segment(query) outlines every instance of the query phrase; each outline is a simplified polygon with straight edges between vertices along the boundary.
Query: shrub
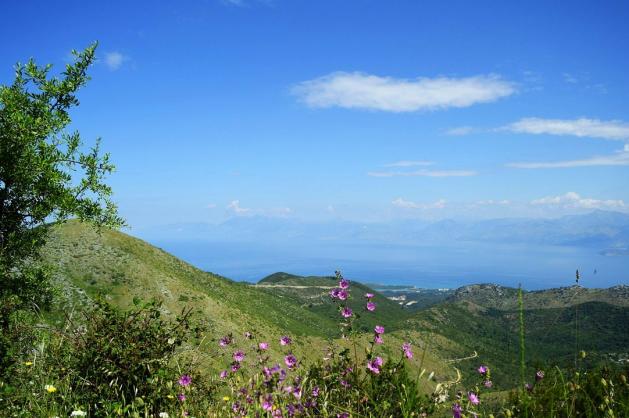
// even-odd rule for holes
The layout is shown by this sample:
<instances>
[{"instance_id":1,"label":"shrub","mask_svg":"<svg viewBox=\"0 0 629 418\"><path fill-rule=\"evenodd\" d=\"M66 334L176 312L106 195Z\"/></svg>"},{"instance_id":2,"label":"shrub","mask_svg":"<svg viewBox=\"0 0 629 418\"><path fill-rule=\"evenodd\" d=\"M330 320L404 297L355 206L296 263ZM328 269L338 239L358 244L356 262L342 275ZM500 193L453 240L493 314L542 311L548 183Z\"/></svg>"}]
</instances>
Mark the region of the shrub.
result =
<instances>
[{"instance_id":1,"label":"shrub","mask_svg":"<svg viewBox=\"0 0 629 418\"><path fill-rule=\"evenodd\" d=\"M1 390L11 403L14 410L37 415L50 411L60 411L63 415L76 406L94 416L108 416L112 414L125 414L134 411L156 414L175 403L177 371L174 362L178 349L194 330L190 326L190 310L184 310L173 322L161 318L161 303L153 302L143 303L136 300L134 308L127 311L120 311L101 301L96 302L95 306L84 314L83 321L78 324L69 319L64 330L48 329L32 332L37 334L39 343L32 347L23 361L15 365L11 378L0 384ZM34 390L47 394L45 399L36 399Z\"/></svg>"}]
</instances>

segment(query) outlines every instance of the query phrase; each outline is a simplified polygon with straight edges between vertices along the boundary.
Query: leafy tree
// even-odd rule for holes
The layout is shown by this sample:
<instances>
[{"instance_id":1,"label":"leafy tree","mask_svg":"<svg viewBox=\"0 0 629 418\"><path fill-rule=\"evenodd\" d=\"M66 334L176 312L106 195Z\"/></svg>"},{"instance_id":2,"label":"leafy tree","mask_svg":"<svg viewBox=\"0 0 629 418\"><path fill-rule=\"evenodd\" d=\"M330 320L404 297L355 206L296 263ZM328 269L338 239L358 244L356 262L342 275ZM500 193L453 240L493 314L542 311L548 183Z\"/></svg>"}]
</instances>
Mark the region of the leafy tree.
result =
<instances>
[{"instance_id":1,"label":"leafy tree","mask_svg":"<svg viewBox=\"0 0 629 418\"><path fill-rule=\"evenodd\" d=\"M65 131L71 121L69 110L80 103L74 94L90 79L86 72L95 59L96 42L81 52L72 51L76 59L64 69L59 78L50 75L51 65L40 67L31 59L25 65L17 64L14 82L8 86L0 85L0 329L5 341L11 315L17 310L34 307L38 308L50 302L51 294L46 278L46 270L34 264L51 224L74 217L91 222L99 226L120 226L123 222L110 198L111 190L102 180L114 169L107 154L101 155L98 139L94 147L85 152L79 132ZM4 355L0 339L0 361Z\"/></svg>"}]
</instances>

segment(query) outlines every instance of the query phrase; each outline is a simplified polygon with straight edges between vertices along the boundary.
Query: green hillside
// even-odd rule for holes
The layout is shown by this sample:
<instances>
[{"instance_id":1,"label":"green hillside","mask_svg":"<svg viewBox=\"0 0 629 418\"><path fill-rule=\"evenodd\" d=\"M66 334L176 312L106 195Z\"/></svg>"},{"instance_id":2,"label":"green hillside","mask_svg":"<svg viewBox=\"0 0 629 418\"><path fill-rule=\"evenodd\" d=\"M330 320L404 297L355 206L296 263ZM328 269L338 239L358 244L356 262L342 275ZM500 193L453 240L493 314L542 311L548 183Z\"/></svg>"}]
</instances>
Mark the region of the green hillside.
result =
<instances>
[{"instance_id":1,"label":"green hillside","mask_svg":"<svg viewBox=\"0 0 629 418\"><path fill-rule=\"evenodd\" d=\"M158 298L164 302L164 307L171 312L179 312L184 305L191 305L201 314L205 315L219 332L245 331L252 328L272 332L282 330L298 335L308 334L326 336L334 332L334 324L323 321L317 329L305 329L303 323L321 320L315 315L302 309L288 300L278 304L278 297L257 291L246 284L235 282L217 275L201 271L169 254L142 241L119 232L108 230L98 232L77 222L69 222L54 229L45 251L47 261L56 266L58 279L80 295L84 292L90 297L102 295L109 301L119 306L130 306L134 297L145 299Z\"/></svg>"},{"instance_id":2,"label":"green hillside","mask_svg":"<svg viewBox=\"0 0 629 418\"><path fill-rule=\"evenodd\" d=\"M85 304L99 294L116 306L129 307L135 297L161 300L166 313L178 314L185 306L193 307L198 318L209 323L208 350L212 350L218 337L231 333L238 337L248 330L263 339L274 340L285 334L295 336L295 353L314 361L319 358L329 339L339 336L339 314L328 293L337 283L333 277L305 277L284 273L270 275L254 285L236 282L215 274L204 272L145 242L120 232L105 230L99 232L76 221L54 227L45 252L46 259L57 268L56 279L61 289L60 308L66 312ZM408 340L419 346L429 345L424 367L435 372L437 381L452 376L454 366L471 373L480 361L494 367L496 381L506 386L512 385L517 361L517 313L514 300L515 290L492 285L478 285L459 288L446 302L418 311L408 310L361 283L352 282L349 304L358 315L357 328L364 332L361 342L368 344L374 324L384 325L392 347ZM579 348L590 352L592 360L624 358L629 344L629 335L626 331L629 315L623 295L627 287L620 286L612 289L567 288L524 293L528 365L556 362L569 366L574 356L574 305L579 304L580 329ZM366 312L364 295L367 291L375 294L376 312ZM467 357L478 352L478 358L452 362L448 360Z\"/></svg>"},{"instance_id":3,"label":"green hillside","mask_svg":"<svg viewBox=\"0 0 629 418\"><path fill-rule=\"evenodd\" d=\"M525 326L526 360L532 374L535 367L544 367L551 364L566 367L574 366L575 353L583 349L588 353L586 359L580 361L580 365L611 364L622 365L622 359L629 358L629 334L626 327L629 322L629 309L601 302L587 302L568 307L542 309L535 307L524 311ZM479 357L459 362L462 370L467 371L466 377L473 376L473 372L480 362L492 366L494 380L505 388L517 383L519 349L518 334L518 311L512 309L502 310L491 307L487 308L466 300L442 304L418 313L408 321L410 327L445 337L434 347L445 357L464 357L469 353L476 351ZM579 325L578 344L575 338L577 316Z\"/></svg>"},{"instance_id":4,"label":"green hillside","mask_svg":"<svg viewBox=\"0 0 629 418\"><path fill-rule=\"evenodd\" d=\"M100 296L116 306L125 308L131 306L134 298L149 300L154 298L163 302L163 310L168 314L178 314L186 306L193 307L197 318L208 323L211 331L207 337L209 351L214 350L219 337L231 333L238 339L247 331L252 332L261 340L276 341L283 335L290 334L294 339L295 355L314 361L319 360L329 340L339 336L339 315L326 297L320 295L321 290L303 289L296 293L285 289L271 288L233 281L215 274L202 271L143 241L120 232L104 229L99 232L79 222L71 221L54 227L44 252L45 260L56 267L55 280L61 290L58 312L69 312L89 303L95 297ZM403 311L394 303L377 294L378 309L369 319L366 311L358 322L366 332L360 341L365 345L370 341L373 327L376 322L385 326L388 333L400 328L399 324L406 318ZM443 364L440 357L428 351L424 363L427 369L436 372L438 377L452 376L453 370ZM423 344L423 337L411 330L387 334L390 345L399 347L403 341L410 340L418 345ZM364 302L363 293L373 290L352 281L350 304L359 314ZM324 283L326 287L334 284L331 278L304 278L292 276L299 283ZM321 296L320 301L314 303L310 296L311 291Z\"/></svg>"},{"instance_id":5,"label":"green hillside","mask_svg":"<svg viewBox=\"0 0 629 418\"><path fill-rule=\"evenodd\" d=\"M333 277L310 276L306 277L279 272L266 277L259 281L255 287L267 293L277 295L289 299L292 303L299 304L303 309L314 313L331 321L335 321L338 316L338 306L329 295L330 290L338 286L337 280ZM382 294L363 284L351 280L351 297L347 303L358 317L356 324L362 331L369 332L378 324L384 325L388 330L396 330L401 328L404 320L408 318L409 314L395 302L390 300ZM366 300L363 296L367 293L375 294L373 300L376 304L376 312L368 312L365 308Z\"/></svg>"},{"instance_id":6,"label":"green hillside","mask_svg":"<svg viewBox=\"0 0 629 418\"><path fill-rule=\"evenodd\" d=\"M568 307L589 302L600 302L622 307L629 307L629 285L619 285L606 289L590 288L574 285L574 286L532 291L523 291L523 304L528 309L540 309ZM488 308L492 307L498 309L509 310L516 310L518 305L517 297L518 289L492 284L477 284L460 287L447 300L452 301L469 301Z\"/></svg>"}]
</instances>

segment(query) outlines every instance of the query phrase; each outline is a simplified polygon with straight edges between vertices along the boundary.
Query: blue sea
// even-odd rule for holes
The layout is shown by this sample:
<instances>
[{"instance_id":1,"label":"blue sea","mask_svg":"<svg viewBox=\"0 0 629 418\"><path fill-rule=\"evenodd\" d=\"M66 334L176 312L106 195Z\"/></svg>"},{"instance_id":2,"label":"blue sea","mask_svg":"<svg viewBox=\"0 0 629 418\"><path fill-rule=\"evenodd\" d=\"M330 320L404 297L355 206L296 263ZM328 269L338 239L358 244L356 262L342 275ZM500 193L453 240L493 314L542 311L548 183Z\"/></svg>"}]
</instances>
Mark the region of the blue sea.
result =
<instances>
[{"instance_id":1,"label":"blue sea","mask_svg":"<svg viewBox=\"0 0 629 418\"><path fill-rule=\"evenodd\" d=\"M370 283L412 285L424 288L453 288L472 283L494 283L507 286L521 285L530 290L574 285L575 271L579 268L581 275L581 285L588 287L607 287L619 284L629 284L629 255L607 256L588 248L557 246L542 246L462 243L443 247L371 244L367 245L347 244L329 244L317 246L305 244L227 243L200 241L159 241L151 243L205 271L210 271L235 280L255 282L272 273L282 271L300 275L332 275L337 268L348 278Z\"/></svg>"}]
</instances>

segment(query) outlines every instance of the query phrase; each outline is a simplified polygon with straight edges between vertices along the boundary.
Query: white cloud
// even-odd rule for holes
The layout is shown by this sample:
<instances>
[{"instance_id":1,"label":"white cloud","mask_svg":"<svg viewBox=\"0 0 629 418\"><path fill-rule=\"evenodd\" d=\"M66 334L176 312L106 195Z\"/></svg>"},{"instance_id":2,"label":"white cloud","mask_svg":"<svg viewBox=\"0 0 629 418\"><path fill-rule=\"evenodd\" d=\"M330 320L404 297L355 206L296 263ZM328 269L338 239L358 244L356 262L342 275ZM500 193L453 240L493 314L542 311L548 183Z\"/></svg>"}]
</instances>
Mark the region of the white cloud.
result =
<instances>
[{"instance_id":1,"label":"white cloud","mask_svg":"<svg viewBox=\"0 0 629 418\"><path fill-rule=\"evenodd\" d=\"M386 164L385 167L404 167L423 166L427 166L432 165L435 163L431 161L417 161L401 160L403 161L393 162L395 163Z\"/></svg>"},{"instance_id":2,"label":"white cloud","mask_svg":"<svg viewBox=\"0 0 629 418\"><path fill-rule=\"evenodd\" d=\"M605 156L594 156L590 158L575 160L571 160L547 162L519 162L506 164L509 167L515 168L532 169L555 168L571 168L578 167L601 166L618 166L629 165L629 144L626 144L623 149L618 151L614 154Z\"/></svg>"},{"instance_id":3,"label":"white cloud","mask_svg":"<svg viewBox=\"0 0 629 418\"><path fill-rule=\"evenodd\" d=\"M413 177L417 176L430 177L461 177L474 176L478 174L477 172L468 170L429 170L423 169L421 170L405 172L396 171L390 172L368 172L367 175L374 177Z\"/></svg>"},{"instance_id":4,"label":"white cloud","mask_svg":"<svg viewBox=\"0 0 629 418\"><path fill-rule=\"evenodd\" d=\"M501 129L519 133L538 134L561 135L568 135L580 137L587 137L617 140L625 140L629 139L629 124L621 121L614 120L606 121L584 118L569 120L534 118L524 118L520 120L504 127Z\"/></svg>"},{"instance_id":5,"label":"white cloud","mask_svg":"<svg viewBox=\"0 0 629 418\"><path fill-rule=\"evenodd\" d=\"M562 195L545 197L543 198L534 200L530 202L533 205L551 206L564 208L593 209L621 209L627 206L623 200L601 200L590 198L584 198L575 192L569 192Z\"/></svg>"},{"instance_id":6,"label":"white cloud","mask_svg":"<svg viewBox=\"0 0 629 418\"><path fill-rule=\"evenodd\" d=\"M213 203L209 203L206 207L206 208L211 209L213 209L217 207L217 205Z\"/></svg>"},{"instance_id":7,"label":"white cloud","mask_svg":"<svg viewBox=\"0 0 629 418\"><path fill-rule=\"evenodd\" d=\"M446 135L457 136L462 136L470 134L477 130L477 129L474 128L470 126L460 126L462 127L457 127L449 129L445 132Z\"/></svg>"},{"instance_id":8,"label":"white cloud","mask_svg":"<svg viewBox=\"0 0 629 418\"><path fill-rule=\"evenodd\" d=\"M422 110L431 110L467 107L477 103L492 102L515 93L516 89L513 83L506 81L495 75L485 75L463 78L450 78L446 77L407 79L397 79L390 77L383 77L357 72L336 72L325 76L300 83L293 88L293 93L299 96L308 106L325 108L332 107L353 108L397 112L408 112Z\"/></svg>"},{"instance_id":9,"label":"white cloud","mask_svg":"<svg viewBox=\"0 0 629 418\"><path fill-rule=\"evenodd\" d=\"M251 212L251 208L244 208L240 207L240 203L239 200L232 200L226 207L227 209L233 211L235 214L240 215L245 214Z\"/></svg>"},{"instance_id":10,"label":"white cloud","mask_svg":"<svg viewBox=\"0 0 629 418\"><path fill-rule=\"evenodd\" d=\"M104 62L108 68L112 71L118 70L122 66L123 62L128 60L128 58L119 52L115 51L105 53Z\"/></svg>"},{"instance_id":11,"label":"white cloud","mask_svg":"<svg viewBox=\"0 0 629 418\"><path fill-rule=\"evenodd\" d=\"M420 209L424 210L431 209L442 209L446 207L447 200L441 199L431 203L417 203L410 201L405 200L401 198L397 198L390 203L399 208L408 209Z\"/></svg>"}]
</instances>

